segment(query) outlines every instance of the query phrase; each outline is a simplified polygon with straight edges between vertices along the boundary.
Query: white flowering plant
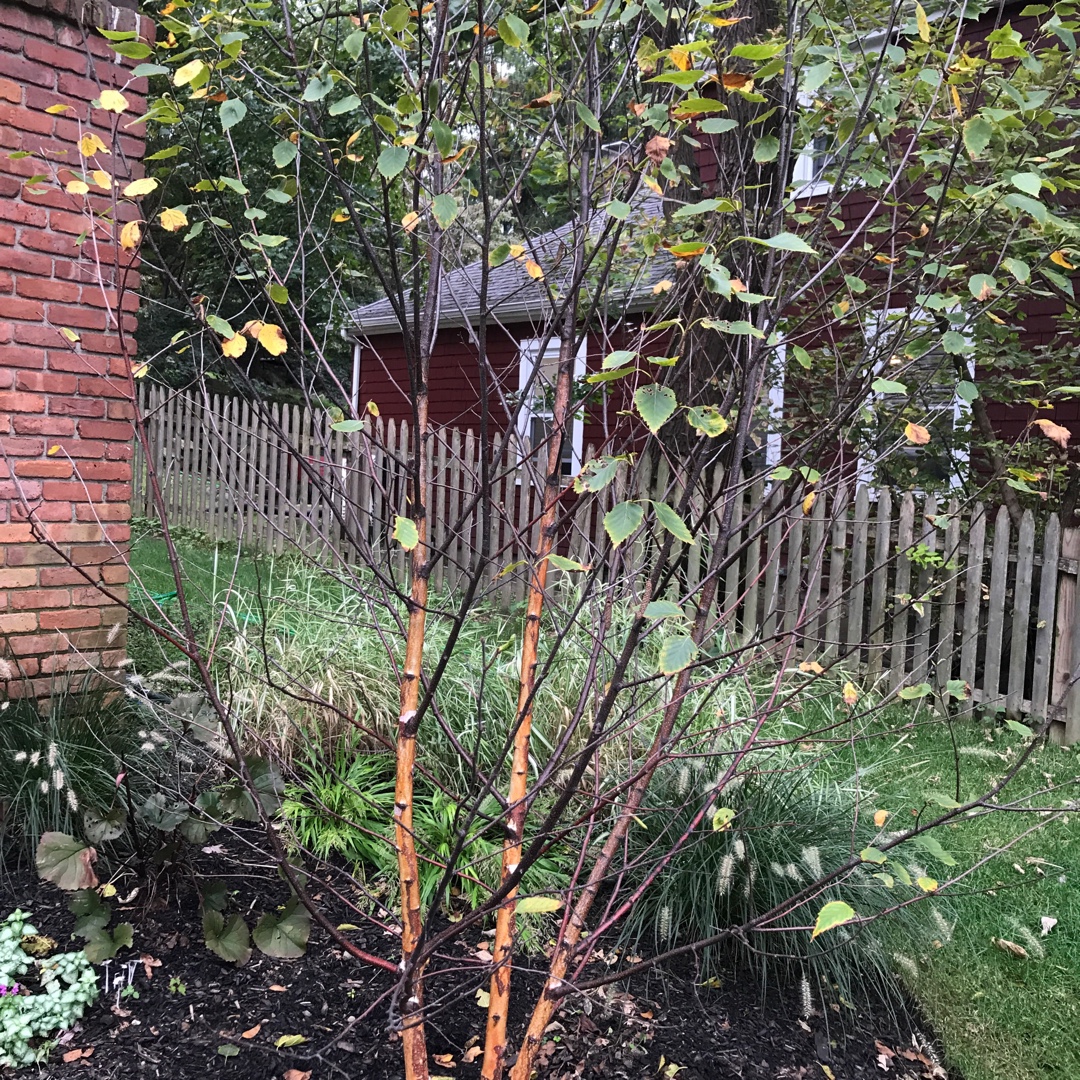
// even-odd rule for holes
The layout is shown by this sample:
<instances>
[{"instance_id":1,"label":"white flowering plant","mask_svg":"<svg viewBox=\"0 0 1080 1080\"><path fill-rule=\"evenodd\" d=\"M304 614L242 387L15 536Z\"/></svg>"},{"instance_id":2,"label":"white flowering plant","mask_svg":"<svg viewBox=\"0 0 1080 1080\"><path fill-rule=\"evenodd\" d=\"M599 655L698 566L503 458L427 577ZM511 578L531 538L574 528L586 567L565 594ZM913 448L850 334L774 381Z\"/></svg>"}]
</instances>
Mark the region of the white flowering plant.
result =
<instances>
[{"instance_id":1,"label":"white flowering plant","mask_svg":"<svg viewBox=\"0 0 1080 1080\"><path fill-rule=\"evenodd\" d=\"M82 950L43 957L33 956L24 949L24 942L38 934L27 913L15 909L0 925L0 1066L15 1067L29 1065L44 1059L53 1045L52 1036L71 1027L98 996L97 976Z\"/></svg>"}]
</instances>

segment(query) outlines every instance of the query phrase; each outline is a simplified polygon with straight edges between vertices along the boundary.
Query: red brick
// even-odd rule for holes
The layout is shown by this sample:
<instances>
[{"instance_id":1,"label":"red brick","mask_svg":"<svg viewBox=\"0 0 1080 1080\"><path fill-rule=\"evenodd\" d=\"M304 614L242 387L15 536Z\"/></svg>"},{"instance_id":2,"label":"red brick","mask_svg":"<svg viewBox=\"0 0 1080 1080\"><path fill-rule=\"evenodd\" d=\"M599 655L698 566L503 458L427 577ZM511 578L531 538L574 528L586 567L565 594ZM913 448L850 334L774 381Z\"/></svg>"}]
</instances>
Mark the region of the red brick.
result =
<instances>
[{"instance_id":1,"label":"red brick","mask_svg":"<svg viewBox=\"0 0 1080 1080\"><path fill-rule=\"evenodd\" d=\"M0 589L21 589L35 587L38 583L38 577L39 571L30 567L24 568L10 568L6 569L0 568Z\"/></svg>"},{"instance_id":2,"label":"red brick","mask_svg":"<svg viewBox=\"0 0 1080 1080\"><path fill-rule=\"evenodd\" d=\"M84 353L75 353L65 350L51 350L48 355L48 366L50 370L73 372L79 374L91 374L102 375L106 374L109 362L108 358Z\"/></svg>"},{"instance_id":3,"label":"red brick","mask_svg":"<svg viewBox=\"0 0 1080 1080\"><path fill-rule=\"evenodd\" d=\"M24 131L32 134L50 136L54 133L55 122L54 117L48 114L36 113L21 106L4 103L0 103L0 123L19 131Z\"/></svg>"},{"instance_id":4,"label":"red brick","mask_svg":"<svg viewBox=\"0 0 1080 1080\"><path fill-rule=\"evenodd\" d=\"M74 375L47 374L43 372L21 371L17 374L16 385L19 390L52 394L74 394L78 386L78 378Z\"/></svg>"},{"instance_id":5,"label":"red brick","mask_svg":"<svg viewBox=\"0 0 1080 1080\"><path fill-rule=\"evenodd\" d=\"M1 392L0 397L0 413L43 413L45 409L45 397L39 394L16 392Z\"/></svg>"},{"instance_id":6,"label":"red brick","mask_svg":"<svg viewBox=\"0 0 1080 1080\"><path fill-rule=\"evenodd\" d=\"M120 398L130 401L131 395L126 383L116 379L88 377L79 379L78 386L78 392L83 395L108 398Z\"/></svg>"},{"instance_id":7,"label":"red brick","mask_svg":"<svg viewBox=\"0 0 1080 1080\"><path fill-rule=\"evenodd\" d=\"M84 586L88 583L85 574L76 568L68 566L54 566L52 567L44 567L37 571L40 586L46 588L61 586Z\"/></svg>"},{"instance_id":8,"label":"red brick","mask_svg":"<svg viewBox=\"0 0 1080 1080\"><path fill-rule=\"evenodd\" d=\"M101 568L101 579L105 584L114 585L126 585L130 576L129 567L123 564L117 565L103 565Z\"/></svg>"},{"instance_id":9,"label":"red brick","mask_svg":"<svg viewBox=\"0 0 1080 1080\"><path fill-rule=\"evenodd\" d=\"M37 629L38 621L37 613L31 612L23 612L10 614L0 614L0 634L22 634L31 632Z\"/></svg>"},{"instance_id":10,"label":"red brick","mask_svg":"<svg viewBox=\"0 0 1080 1080\"><path fill-rule=\"evenodd\" d=\"M17 283L17 293L24 298L70 302L75 302L79 301L80 287L72 283L37 277L25 276L20 276Z\"/></svg>"},{"instance_id":11,"label":"red brick","mask_svg":"<svg viewBox=\"0 0 1080 1080\"><path fill-rule=\"evenodd\" d=\"M55 565L65 562L64 556L46 545L27 542L7 550L7 563L11 566L36 566Z\"/></svg>"},{"instance_id":12,"label":"red brick","mask_svg":"<svg viewBox=\"0 0 1080 1080\"><path fill-rule=\"evenodd\" d=\"M71 521L73 514L71 503L62 502L48 503L43 502L32 507L29 511L21 506L12 506L12 518L20 520L32 520L36 522L42 522Z\"/></svg>"},{"instance_id":13,"label":"red brick","mask_svg":"<svg viewBox=\"0 0 1080 1080\"><path fill-rule=\"evenodd\" d=\"M4 317L12 320L23 320L36 323L44 322L44 308L41 302L28 300L4 298Z\"/></svg>"},{"instance_id":14,"label":"red brick","mask_svg":"<svg viewBox=\"0 0 1080 1080\"><path fill-rule=\"evenodd\" d=\"M89 439L114 440L127 442L132 438L133 430L131 423L90 420L80 420L78 426L79 436Z\"/></svg>"},{"instance_id":15,"label":"red brick","mask_svg":"<svg viewBox=\"0 0 1080 1080\"><path fill-rule=\"evenodd\" d=\"M0 502L5 501L21 504L25 503L34 503L42 498L42 483L36 480L19 480L17 481L0 481Z\"/></svg>"},{"instance_id":16,"label":"red brick","mask_svg":"<svg viewBox=\"0 0 1080 1080\"><path fill-rule=\"evenodd\" d=\"M15 466L15 475L22 477L29 477L63 479L72 475L73 467L69 461L62 459L45 459L47 460L24 461L17 462Z\"/></svg>"},{"instance_id":17,"label":"red brick","mask_svg":"<svg viewBox=\"0 0 1080 1080\"><path fill-rule=\"evenodd\" d=\"M4 62L5 75L21 85L30 84L50 88L55 87L57 83L57 77L56 72L30 60L20 57L5 57ZM6 5L5 10L5 20L9 17L13 9Z\"/></svg>"},{"instance_id":18,"label":"red brick","mask_svg":"<svg viewBox=\"0 0 1080 1080\"><path fill-rule=\"evenodd\" d=\"M100 609L93 608L86 610L74 609L66 611L46 611L39 614L39 627L44 630L63 630L79 628L96 627L101 625Z\"/></svg>"},{"instance_id":19,"label":"red brick","mask_svg":"<svg viewBox=\"0 0 1080 1080\"><path fill-rule=\"evenodd\" d=\"M4 437L0 439L0 454L11 456L22 456L39 457L44 451L44 441L40 439ZM0 537L0 543L4 542Z\"/></svg>"},{"instance_id":20,"label":"red brick","mask_svg":"<svg viewBox=\"0 0 1080 1080\"><path fill-rule=\"evenodd\" d=\"M71 601L73 605L96 606L105 606L114 602L110 597L100 590L91 586L86 586L79 588L71 589Z\"/></svg>"},{"instance_id":21,"label":"red brick","mask_svg":"<svg viewBox=\"0 0 1080 1080\"><path fill-rule=\"evenodd\" d=\"M48 320L55 325L96 330L102 330L106 328L105 314L104 310L89 310L84 307L78 307L54 303L48 303ZM54 234L45 234L51 236Z\"/></svg>"},{"instance_id":22,"label":"red brick","mask_svg":"<svg viewBox=\"0 0 1080 1080\"><path fill-rule=\"evenodd\" d=\"M114 481L128 482L131 478L131 468L129 464L124 463L97 461L83 463L79 467L79 475L85 480Z\"/></svg>"},{"instance_id":23,"label":"red brick","mask_svg":"<svg viewBox=\"0 0 1080 1080\"><path fill-rule=\"evenodd\" d=\"M29 58L37 60L46 65L59 69L65 69L81 73L86 73L88 60L84 53L34 38L28 38L24 46L24 53Z\"/></svg>"},{"instance_id":24,"label":"red brick","mask_svg":"<svg viewBox=\"0 0 1080 1080\"><path fill-rule=\"evenodd\" d=\"M102 400L75 396L50 396L48 403L49 415L83 417L103 419L106 415L106 402Z\"/></svg>"},{"instance_id":25,"label":"red brick","mask_svg":"<svg viewBox=\"0 0 1080 1080\"><path fill-rule=\"evenodd\" d=\"M76 519L80 521L129 521L131 517L130 494L114 502L97 505L80 504L75 507Z\"/></svg>"},{"instance_id":26,"label":"red brick","mask_svg":"<svg viewBox=\"0 0 1080 1080\"><path fill-rule=\"evenodd\" d=\"M75 434L75 421L69 418L16 415L12 421L13 430L18 434L23 435L70 436Z\"/></svg>"},{"instance_id":27,"label":"red brick","mask_svg":"<svg viewBox=\"0 0 1080 1080\"><path fill-rule=\"evenodd\" d=\"M72 599L72 593L66 589L50 589L35 588L21 590L11 593L10 600L12 610L38 610L48 608L62 608L70 606Z\"/></svg>"},{"instance_id":28,"label":"red brick","mask_svg":"<svg viewBox=\"0 0 1080 1080\"><path fill-rule=\"evenodd\" d=\"M13 249L9 251L0 251L0 265L20 273L51 277L54 271L54 260L49 256L17 249ZM4 213L0 209L0 216Z\"/></svg>"},{"instance_id":29,"label":"red brick","mask_svg":"<svg viewBox=\"0 0 1080 1080\"><path fill-rule=\"evenodd\" d=\"M0 219L35 228L45 229L49 221L46 208L35 206L20 199L8 201L0 205ZM7 260L10 256L0 253L0 265L7 265ZM14 236L8 243L14 244Z\"/></svg>"},{"instance_id":30,"label":"red brick","mask_svg":"<svg viewBox=\"0 0 1080 1080\"><path fill-rule=\"evenodd\" d=\"M20 85L7 78L0 78L0 99L17 104L21 102L22 96L22 89ZM0 49L4 48L3 42L0 42Z\"/></svg>"},{"instance_id":31,"label":"red brick","mask_svg":"<svg viewBox=\"0 0 1080 1080\"><path fill-rule=\"evenodd\" d=\"M43 484L43 497L48 501L69 501L75 503L100 502L103 497L103 486L99 483L83 483L76 481L45 480Z\"/></svg>"}]
</instances>

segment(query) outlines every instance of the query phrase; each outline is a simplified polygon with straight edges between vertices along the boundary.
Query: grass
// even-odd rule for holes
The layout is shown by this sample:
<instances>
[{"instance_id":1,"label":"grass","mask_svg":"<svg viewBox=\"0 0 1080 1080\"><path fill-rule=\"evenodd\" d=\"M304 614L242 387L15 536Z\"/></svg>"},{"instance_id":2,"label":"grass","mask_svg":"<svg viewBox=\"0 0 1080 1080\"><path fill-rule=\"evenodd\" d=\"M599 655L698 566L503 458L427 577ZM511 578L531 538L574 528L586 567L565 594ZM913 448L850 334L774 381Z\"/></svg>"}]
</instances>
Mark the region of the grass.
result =
<instances>
[{"instance_id":1,"label":"grass","mask_svg":"<svg viewBox=\"0 0 1080 1080\"><path fill-rule=\"evenodd\" d=\"M949 1061L969 1080L1071 1080L1080 1073L1080 801L1075 809L1035 832L972 874L942 909L936 932L910 935L898 924L888 946L890 960L926 1011L945 1046ZM183 571L196 624L209 642L222 615L225 632L217 643L241 692L240 705L262 736L287 741L294 726L316 718L282 695L257 686L259 594L278 597L265 616L280 665L375 725L392 729L394 675L382 643L370 632L371 612L356 596L306 571L293 559L234 558L209 546L183 545ZM957 755L946 722L907 706L879 717L871 737L855 745L823 743L804 752L824 756L824 776L843 786L858 771L896 827L924 808L927 791L954 795L958 760L961 799L986 790L1021 751L1024 739L1012 730L989 721L956 722ZM452 727L478 748L481 761L498 747L497 732L513 707L518 621L493 616L471 622L440 692L440 706ZM941 842L963 870L1044 818L1029 812L969 817L946 829ZM1040 747L1006 796L1011 802L1051 784L1059 788L1035 803L1057 807L1079 797L1080 750ZM539 742L556 738L565 714L562 696L574 688L582 654L571 640L563 676L557 672L537 704ZM133 545L133 567L146 592L168 593L174 588L162 541L148 534ZM133 631L132 648L137 670L148 675L179 655L159 646L146 631ZM811 729L823 720L813 709L844 713L833 687L830 697L785 722ZM944 880L951 870L926 852L915 853L928 875ZM1029 953L1025 960L993 944L994 938L1011 940ZM477 671L490 664L480 710ZM449 785L464 795L474 778L462 775ZM1043 916L1059 920L1047 937L1040 936ZM431 645L438 649L443 632L433 621Z\"/></svg>"},{"instance_id":2,"label":"grass","mask_svg":"<svg viewBox=\"0 0 1080 1080\"><path fill-rule=\"evenodd\" d=\"M932 941L895 944L897 968L943 1040L950 1063L968 1080L1066 1080L1080 1076L1080 832L1079 803L973 873L952 897L955 926L944 925ZM909 729L862 744L857 755L860 768L874 768L874 784L893 821L907 821L922 808L927 791L954 794L958 767L961 800L988 789L1021 752L1024 740L1012 730L990 721L971 720L953 724L959 752L955 755L948 725L923 713ZM1033 795L1030 805L1062 807L1079 798L1080 750L1043 745L1000 799L1005 803ZM1047 816L1009 812L970 817L946 828L940 841L958 862L953 872L969 867ZM847 749L832 756L838 775L853 765L853 754ZM994 938L1009 940L1025 949L1030 958L1019 958L993 943ZM930 874L945 879L950 869L928 857ZM1041 934L1043 916L1059 921L1045 938ZM1050 785L1061 787L1046 796L1033 794Z\"/></svg>"}]
</instances>

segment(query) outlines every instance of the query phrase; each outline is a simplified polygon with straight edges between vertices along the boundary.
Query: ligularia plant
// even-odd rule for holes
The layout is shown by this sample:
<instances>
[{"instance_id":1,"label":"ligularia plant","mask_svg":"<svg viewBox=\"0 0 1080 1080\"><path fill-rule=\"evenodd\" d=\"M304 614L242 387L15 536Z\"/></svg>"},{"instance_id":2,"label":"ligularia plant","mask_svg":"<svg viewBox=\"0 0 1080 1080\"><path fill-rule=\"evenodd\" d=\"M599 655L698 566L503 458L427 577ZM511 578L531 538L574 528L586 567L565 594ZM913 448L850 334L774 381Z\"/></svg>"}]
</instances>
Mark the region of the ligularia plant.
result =
<instances>
[{"instance_id":1,"label":"ligularia plant","mask_svg":"<svg viewBox=\"0 0 1080 1080\"><path fill-rule=\"evenodd\" d=\"M86 1007L96 999L98 992L95 972L82 951L64 953L44 958L35 958L23 950L23 938L37 933L26 913L16 909L0 925L0 1066L13 1067L32 1064L44 1058L51 1046L50 1035L71 1027L83 1014ZM26 982L37 986L36 993L30 990ZM44 1040L36 1046L31 1046L32 1040Z\"/></svg>"}]
</instances>

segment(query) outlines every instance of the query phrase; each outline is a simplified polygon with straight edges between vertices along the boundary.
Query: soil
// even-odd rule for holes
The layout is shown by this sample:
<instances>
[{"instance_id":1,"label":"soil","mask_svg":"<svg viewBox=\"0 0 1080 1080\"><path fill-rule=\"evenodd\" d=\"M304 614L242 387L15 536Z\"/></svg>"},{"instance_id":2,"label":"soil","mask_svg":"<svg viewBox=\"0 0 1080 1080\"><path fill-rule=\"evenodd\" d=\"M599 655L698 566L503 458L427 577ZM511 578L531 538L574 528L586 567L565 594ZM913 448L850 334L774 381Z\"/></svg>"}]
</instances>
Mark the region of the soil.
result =
<instances>
[{"instance_id":1,"label":"soil","mask_svg":"<svg viewBox=\"0 0 1080 1080\"><path fill-rule=\"evenodd\" d=\"M400 1046L388 1015L392 977L349 958L316 926L301 960L277 960L256 952L240 969L217 958L203 945L201 919L189 876L153 890L145 887L112 917L135 925L134 946L111 963L112 974L135 958L134 996L102 995L72 1031L63 1034L46 1063L18 1075L87 1080L150 1078L202 1080L209 1075L235 1080L325 1080L333 1077L396 1080L403 1075ZM797 990L733 977L716 986L702 986L688 967L651 973L629 985L614 984L570 1001L550 1028L539 1076L547 1080L609 1078L812 1080L945 1080L915 1009L867 1003L801 1019ZM484 940L472 932L458 950L432 964L428 1044L434 1076L467 1080L480 1076L479 1043L486 1015L474 996L483 982L482 959L467 951ZM248 923L287 898L279 878L249 855L246 869L213 847L199 857L198 874L223 878L234 892L231 909L248 914ZM0 876L0 915L17 906L32 912L34 924L65 947L74 924L62 893L30 873ZM542 956L515 967L516 1006L511 1012L511 1035L519 1037L542 977ZM378 933L349 931L358 946L392 956L392 942ZM304 1041L279 1049L275 1045L282 1036L302 1036ZM602 951L594 974L615 957Z\"/></svg>"}]
</instances>

